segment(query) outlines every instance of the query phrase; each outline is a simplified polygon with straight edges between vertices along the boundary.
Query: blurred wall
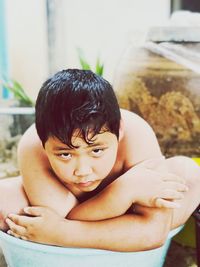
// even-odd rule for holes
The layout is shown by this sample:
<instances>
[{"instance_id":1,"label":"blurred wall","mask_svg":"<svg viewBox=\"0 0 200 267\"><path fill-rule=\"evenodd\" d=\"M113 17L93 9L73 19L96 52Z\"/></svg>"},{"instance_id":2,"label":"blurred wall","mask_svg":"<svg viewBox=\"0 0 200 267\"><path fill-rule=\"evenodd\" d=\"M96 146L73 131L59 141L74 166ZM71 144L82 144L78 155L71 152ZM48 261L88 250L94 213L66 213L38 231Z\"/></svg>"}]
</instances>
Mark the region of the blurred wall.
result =
<instances>
[{"instance_id":1,"label":"blurred wall","mask_svg":"<svg viewBox=\"0 0 200 267\"><path fill-rule=\"evenodd\" d=\"M64 52L64 56L57 56L58 59L61 59L60 64L64 65L63 58L67 66L79 66L76 47L81 47L85 52L88 61L94 64L96 58L99 54L105 63L105 77L111 81L112 81L115 68L124 50L127 46L130 40L134 38L134 33L136 29L141 31L147 29L149 26L165 24L170 14L170 0L153 0L149 1L145 0L103 0L99 1L95 0L63 0L61 9L59 14L63 14L64 20L61 21L60 28L63 27L65 40L63 49L58 49L58 55L60 51ZM62 46L58 44L59 48Z\"/></svg>"},{"instance_id":2,"label":"blurred wall","mask_svg":"<svg viewBox=\"0 0 200 267\"><path fill-rule=\"evenodd\" d=\"M99 54L105 65L105 77L112 82L114 71L124 50L134 35L136 29L144 30L153 25L160 25L165 23L169 16L170 12L170 0L153 0L149 1L145 0L79 0L53 0L55 7L56 17L55 26L56 28L54 56L54 71L69 67L80 67L79 64L76 48L80 47L84 50L87 60L93 65ZM10 72L11 76L21 82L31 96L35 97L41 84L48 75L48 51L46 9L46 0L7 0L7 14L10 68Z\"/></svg>"},{"instance_id":3,"label":"blurred wall","mask_svg":"<svg viewBox=\"0 0 200 267\"><path fill-rule=\"evenodd\" d=\"M10 77L15 79L22 84L26 91L31 97L35 98L42 82L47 78L48 74L47 49L46 12L46 0L6 0L6 21L7 25L8 47Z\"/></svg>"},{"instance_id":4,"label":"blurred wall","mask_svg":"<svg viewBox=\"0 0 200 267\"><path fill-rule=\"evenodd\" d=\"M7 78L8 71L8 67L7 48L7 36L5 26L5 2L4 0L0 0L0 97L7 98L8 96L8 91L3 88L1 82L3 80L6 78Z\"/></svg>"}]
</instances>

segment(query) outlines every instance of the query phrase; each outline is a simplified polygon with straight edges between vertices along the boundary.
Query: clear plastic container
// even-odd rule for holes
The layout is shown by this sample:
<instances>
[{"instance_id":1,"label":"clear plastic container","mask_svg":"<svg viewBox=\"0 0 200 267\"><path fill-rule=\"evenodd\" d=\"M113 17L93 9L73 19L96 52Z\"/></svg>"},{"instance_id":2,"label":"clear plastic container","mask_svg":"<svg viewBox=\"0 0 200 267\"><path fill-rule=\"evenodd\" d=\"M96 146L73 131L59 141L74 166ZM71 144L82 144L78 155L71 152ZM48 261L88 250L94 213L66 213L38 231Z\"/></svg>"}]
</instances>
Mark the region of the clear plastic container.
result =
<instances>
[{"instance_id":1,"label":"clear plastic container","mask_svg":"<svg viewBox=\"0 0 200 267\"><path fill-rule=\"evenodd\" d=\"M145 41L139 46L135 46L133 42L123 56L119 63L115 74L114 87L119 100L120 106L136 113L143 117L153 128L158 138L163 153L167 156L180 155L184 155L197 158L200 157L200 27L196 28L187 27L185 28L171 28L166 27L162 28L151 28Z\"/></svg>"}]
</instances>

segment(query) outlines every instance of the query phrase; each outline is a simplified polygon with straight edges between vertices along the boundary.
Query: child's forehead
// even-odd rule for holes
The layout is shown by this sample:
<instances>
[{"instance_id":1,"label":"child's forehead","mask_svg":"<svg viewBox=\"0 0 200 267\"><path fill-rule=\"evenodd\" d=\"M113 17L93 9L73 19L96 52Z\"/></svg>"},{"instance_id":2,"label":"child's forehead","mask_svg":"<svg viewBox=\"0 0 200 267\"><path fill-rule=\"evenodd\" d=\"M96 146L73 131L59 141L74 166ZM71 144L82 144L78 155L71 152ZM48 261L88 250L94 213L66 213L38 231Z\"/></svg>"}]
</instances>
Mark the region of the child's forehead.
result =
<instances>
[{"instance_id":1,"label":"child's forehead","mask_svg":"<svg viewBox=\"0 0 200 267\"><path fill-rule=\"evenodd\" d=\"M82 136L81 130L77 129L73 132L71 139L72 144L79 143L79 142L82 143L92 144L96 143L100 141L107 141L108 137L108 136L110 132L103 130L99 131L101 132L96 133L95 134L93 130L87 132L86 140L83 134ZM86 141L87 138L87 143Z\"/></svg>"},{"instance_id":2,"label":"child's forehead","mask_svg":"<svg viewBox=\"0 0 200 267\"><path fill-rule=\"evenodd\" d=\"M112 133L107 131L101 132L95 135L88 136L88 141L87 143L83 136L81 136L80 131L77 130L77 132L75 131L72 136L71 141L72 145L76 148L81 147L85 147L97 145L108 145L114 141L112 140L116 138L116 136ZM64 147L68 148L68 145L63 143L63 142L56 137L50 136L47 141L48 146L55 147Z\"/></svg>"}]
</instances>

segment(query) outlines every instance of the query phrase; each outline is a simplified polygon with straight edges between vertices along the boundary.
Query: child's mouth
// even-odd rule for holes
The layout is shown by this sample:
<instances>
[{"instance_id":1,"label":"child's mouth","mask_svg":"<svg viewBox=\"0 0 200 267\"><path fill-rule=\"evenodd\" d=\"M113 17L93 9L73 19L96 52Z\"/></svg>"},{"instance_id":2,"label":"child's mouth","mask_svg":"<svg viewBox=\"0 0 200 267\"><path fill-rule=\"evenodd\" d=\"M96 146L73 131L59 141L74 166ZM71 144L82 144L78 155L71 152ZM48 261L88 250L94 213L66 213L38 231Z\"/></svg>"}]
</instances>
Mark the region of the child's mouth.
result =
<instances>
[{"instance_id":1,"label":"child's mouth","mask_svg":"<svg viewBox=\"0 0 200 267\"><path fill-rule=\"evenodd\" d=\"M93 184L95 182L93 181L87 181L89 182L78 183L78 186L83 187L87 187Z\"/></svg>"}]
</instances>

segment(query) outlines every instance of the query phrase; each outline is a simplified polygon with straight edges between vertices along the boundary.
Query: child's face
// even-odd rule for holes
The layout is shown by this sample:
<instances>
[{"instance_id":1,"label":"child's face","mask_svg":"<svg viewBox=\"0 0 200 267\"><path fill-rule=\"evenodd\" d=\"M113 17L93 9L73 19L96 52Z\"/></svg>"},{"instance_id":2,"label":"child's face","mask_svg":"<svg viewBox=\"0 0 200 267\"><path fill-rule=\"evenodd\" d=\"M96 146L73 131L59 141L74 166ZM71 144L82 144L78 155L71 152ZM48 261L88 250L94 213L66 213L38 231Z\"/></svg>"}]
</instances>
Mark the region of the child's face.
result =
<instances>
[{"instance_id":1,"label":"child's face","mask_svg":"<svg viewBox=\"0 0 200 267\"><path fill-rule=\"evenodd\" d=\"M68 185L72 188L80 190L82 192L89 192L94 190L108 175L111 171L115 163L117 155L118 143L117 137L113 134L109 132L105 132L96 135L92 140L93 141L91 144L87 144L84 139L75 135L72 136L72 144L77 148L70 148L64 144L58 139L54 137L50 137L45 144L45 150L50 163L53 170L57 176L66 186Z\"/></svg>"}]
</instances>

